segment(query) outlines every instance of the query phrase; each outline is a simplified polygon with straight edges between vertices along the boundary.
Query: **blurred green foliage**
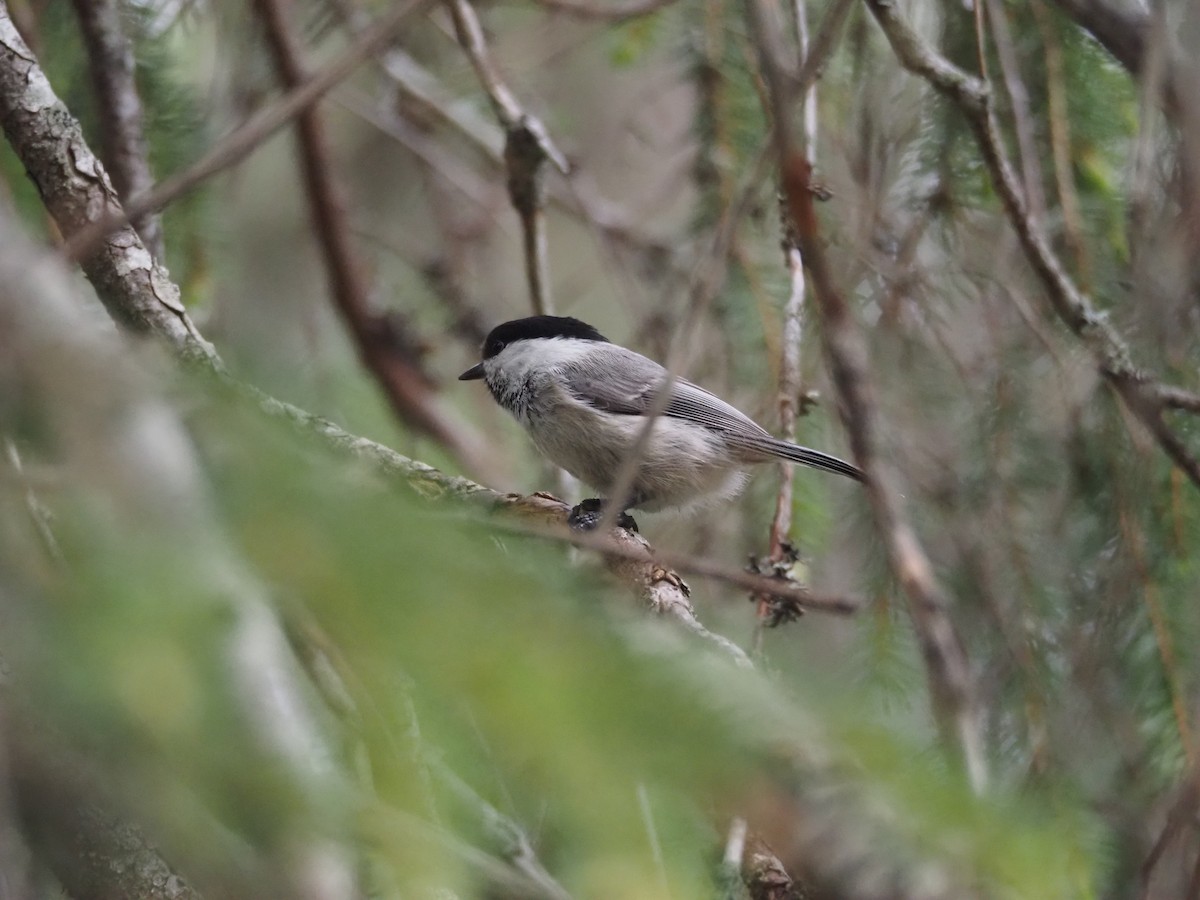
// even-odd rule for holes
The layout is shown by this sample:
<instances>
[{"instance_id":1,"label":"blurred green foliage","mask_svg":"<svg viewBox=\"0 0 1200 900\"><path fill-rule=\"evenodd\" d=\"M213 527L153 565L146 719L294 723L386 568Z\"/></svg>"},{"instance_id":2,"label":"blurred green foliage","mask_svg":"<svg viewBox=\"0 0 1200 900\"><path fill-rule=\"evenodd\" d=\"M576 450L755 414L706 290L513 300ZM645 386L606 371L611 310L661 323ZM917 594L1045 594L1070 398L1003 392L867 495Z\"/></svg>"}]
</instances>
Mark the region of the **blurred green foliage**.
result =
<instances>
[{"instance_id":1,"label":"blurred green foliage","mask_svg":"<svg viewBox=\"0 0 1200 900\"><path fill-rule=\"evenodd\" d=\"M437 886L465 898L494 896L473 847L502 855L478 810L435 774L444 766L528 832L544 865L578 897L712 896L714 862L733 814L760 812L782 855L818 854L849 897L857 879L908 887L939 876L985 897L1122 897L1134 891L1158 815L1194 749L1199 503L1053 318L1007 226L988 171L959 111L899 68L866 10L856 6L819 85L818 170L834 191L820 216L842 286L868 339L887 457L904 475L904 499L947 592L979 685L994 786L976 799L932 725L926 662L865 502L842 485L797 473L792 534L814 579L863 596L873 605L847 623L811 615L767 637L757 671L745 671L644 615L599 573L559 545L514 535L479 511L425 500L193 386L170 386L202 459L201 532L130 517L119 486L74 469L29 405L0 403L0 427L34 463L68 470L46 493L63 564L40 554L16 479L2 482L0 586L13 599L6 660L22 674L21 699L179 842L223 847L218 831L267 854L310 832L351 843L377 896L410 897ZM781 310L788 293L772 182L749 179L767 134L760 84L740 5L688 1L617 27L563 32L530 10L484 9L498 57L567 139L641 226L660 230L684 273L711 251L714 228L747 184L747 209L732 234L728 274L688 341L696 378L774 424ZM1056 11L1006 4L1050 211L1045 224L1054 247L1147 362L1191 377L1197 347L1187 291L1136 285L1138 252L1156 274L1167 267L1130 224L1131 145L1141 136L1166 160L1171 141L1146 131L1135 84L1090 38ZM326 308L283 138L234 189L204 189L167 210L168 262L190 303L225 298L215 333L242 346L246 365L336 418L448 469L454 460L390 417ZM404 259L371 258L391 303L427 334L449 319L437 289L417 280L429 254L443 251L489 322L525 309L517 242L501 186L482 211L376 132L337 132L347 182L381 210L354 223ZM265 65L229 59L245 12L235 8L197 34L182 23L153 35L131 14L154 168L160 177L183 168L230 126L202 86L209 52L248 95L269 90ZM324 771L297 771L260 734L232 650L260 609L279 610L299 657L326 653L351 702L343 709L295 672L320 726ZM644 279L611 235L598 254L583 226L551 261L564 313L630 322L629 342L641 348L676 337L638 330L636 322L680 323L691 294L662 290L661 250ZM763 550L777 482L765 467L741 500L713 512L653 520L653 538L732 563ZM69 4L39 6L42 58L52 83L97 144L95 105ZM523 486L548 488L518 429L473 394L446 393ZM812 313L800 353L805 387L823 400L797 427L799 442L836 449L842 435ZM417 24L400 42L481 111L471 71L436 20ZM924 34L960 65L976 68L975 23L966 9L916 4ZM650 94L686 87L675 108L584 89L612 73L567 52L595 37L605 52L593 55ZM1071 182L1057 183L1049 119L1049 48L1061 51ZM624 156L639 128L683 133L686 147L643 180ZM752 631L749 605L696 578L702 618L741 639ZM18 163L0 147L0 179L28 228L43 234L47 220ZM405 121L438 150L435 160L480 164L443 122L416 115ZM424 360L446 384L476 352L442 328ZM1015 156L1014 113L992 45L984 52L1005 144ZM1155 238L1174 229L1166 175L1157 187ZM602 112L621 124L611 145L587 130ZM1068 231L1063 194L1079 198L1080 245ZM412 114L369 74L381 108ZM1198 445L1195 423L1171 419L1188 446ZM614 159L586 159L592 143Z\"/></svg>"}]
</instances>

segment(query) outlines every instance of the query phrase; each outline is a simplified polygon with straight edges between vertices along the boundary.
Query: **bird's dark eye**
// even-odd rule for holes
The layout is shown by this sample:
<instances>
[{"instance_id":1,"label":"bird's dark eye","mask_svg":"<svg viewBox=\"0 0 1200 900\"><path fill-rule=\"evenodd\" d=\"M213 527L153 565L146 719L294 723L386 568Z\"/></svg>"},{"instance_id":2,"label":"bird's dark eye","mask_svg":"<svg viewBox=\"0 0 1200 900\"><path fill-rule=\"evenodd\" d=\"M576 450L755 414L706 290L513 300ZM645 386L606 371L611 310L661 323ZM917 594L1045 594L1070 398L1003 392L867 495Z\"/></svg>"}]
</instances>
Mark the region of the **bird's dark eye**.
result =
<instances>
[{"instance_id":1,"label":"bird's dark eye","mask_svg":"<svg viewBox=\"0 0 1200 900\"><path fill-rule=\"evenodd\" d=\"M506 346L505 342L493 339L487 342L484 348L484 358L489 359L501 352Z\"/></svg>"}]
</instances>

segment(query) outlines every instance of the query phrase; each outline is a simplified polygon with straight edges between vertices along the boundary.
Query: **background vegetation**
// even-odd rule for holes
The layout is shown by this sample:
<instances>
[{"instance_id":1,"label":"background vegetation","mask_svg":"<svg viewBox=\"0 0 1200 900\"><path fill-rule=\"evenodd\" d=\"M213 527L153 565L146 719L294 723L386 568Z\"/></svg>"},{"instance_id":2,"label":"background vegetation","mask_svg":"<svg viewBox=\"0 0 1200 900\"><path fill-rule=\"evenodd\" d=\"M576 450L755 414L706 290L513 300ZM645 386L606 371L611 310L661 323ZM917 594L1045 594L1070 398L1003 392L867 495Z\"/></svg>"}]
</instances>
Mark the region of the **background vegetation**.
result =
<instances>
[{"instance_id":1,"label":"background vegetation","mask_svg":"<svg viewBox=\"0 0 1200 900\"><path fill-rule=\"evenodd\" d=\"M1200 895L1197 546L1200 523L1197 266L1200 225L1195 4L1122 5L1122 0L938 3L675 0L451 0L390 5L353 0L9 0L0 10L0 434L6 451L0 484L0 897L604 898L1187 897ZM563 541L564 506L529 494L587 495L546 464L478 384L457 382L490 326L539 310L577 316L727 398L776 432L859 462L869 484L764 467L736 502L637 518L667 568L617 564ZM749 596L741 566L797 583ZM813 162L816 185L779 174ZM291 102L332 71L322 95ZM136 232L110 219L131 208Z\"/></svg>"}]
</instances>

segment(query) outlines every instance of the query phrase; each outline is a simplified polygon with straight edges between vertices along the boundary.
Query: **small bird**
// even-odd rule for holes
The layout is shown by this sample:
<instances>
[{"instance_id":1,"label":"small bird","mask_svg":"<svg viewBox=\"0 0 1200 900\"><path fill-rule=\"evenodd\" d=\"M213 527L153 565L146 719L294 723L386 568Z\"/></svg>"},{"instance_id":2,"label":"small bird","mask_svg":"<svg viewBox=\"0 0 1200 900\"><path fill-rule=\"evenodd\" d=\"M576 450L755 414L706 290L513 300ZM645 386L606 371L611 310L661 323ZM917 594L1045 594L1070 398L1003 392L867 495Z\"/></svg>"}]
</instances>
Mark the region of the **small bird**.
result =
<instances>
[{"instance_id":1,"label":"small bird","mask_svg":"<svg viewBox=\"0 0 1200 900\"><path fill-rule=\"evenodd\" d=\"M541 452L551 461L585 483L609 495L607 501L591 499L572 509L571 525L584 528L598 525L605 501L619 505L622 525L633 521L623 514L628 508L652 511L687 505L704 497L727 497L736 494L746 480L743 466L780 459L862 480L861 470L839 458L776 438L740 411L706 390L678 377L672 380L666 369L647 357L609 341L593 327L572 317L534 316L506 322L492 329L482 346L482 361L459 376L459 380L484 380L495 400L516 417ZM621 498L611 497L624 464L635 448L647 419L656 412L658 395L669 383L669 393L640 452L629 493Z\"/></svg>"}]
</instances>

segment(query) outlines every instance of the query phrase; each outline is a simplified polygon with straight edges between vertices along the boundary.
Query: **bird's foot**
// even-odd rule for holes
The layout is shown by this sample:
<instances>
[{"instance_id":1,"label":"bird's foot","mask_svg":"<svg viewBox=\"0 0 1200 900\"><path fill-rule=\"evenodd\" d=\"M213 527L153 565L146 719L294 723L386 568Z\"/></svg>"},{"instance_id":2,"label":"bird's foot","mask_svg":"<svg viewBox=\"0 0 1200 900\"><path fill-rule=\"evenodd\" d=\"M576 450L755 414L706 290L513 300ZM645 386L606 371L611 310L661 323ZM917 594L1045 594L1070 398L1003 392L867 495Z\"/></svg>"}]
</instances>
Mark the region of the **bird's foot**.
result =
<instances>
[{"instance_id":1,"label":"bird's foot","mask_svg":"<svg viewBox=\"0 0 1200 900\"><path fill-rule=\"evenodd\" d=\"M598 528L604 518L608 506L607 501L596 498L583 500L569 511L567 522L572 529L582 531L590 531ZM634 519L627 512L622 511L615 521L616 525L634 533L638 533L638 527Z\"/></svg>"}]
</instances>

